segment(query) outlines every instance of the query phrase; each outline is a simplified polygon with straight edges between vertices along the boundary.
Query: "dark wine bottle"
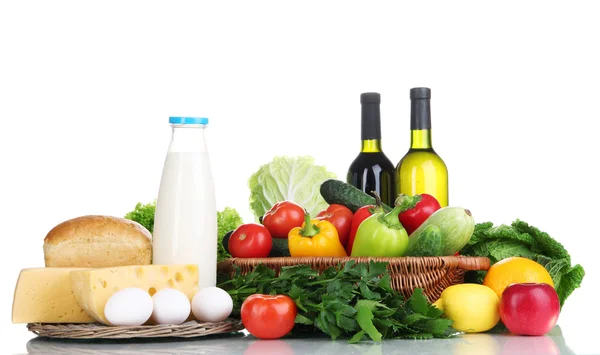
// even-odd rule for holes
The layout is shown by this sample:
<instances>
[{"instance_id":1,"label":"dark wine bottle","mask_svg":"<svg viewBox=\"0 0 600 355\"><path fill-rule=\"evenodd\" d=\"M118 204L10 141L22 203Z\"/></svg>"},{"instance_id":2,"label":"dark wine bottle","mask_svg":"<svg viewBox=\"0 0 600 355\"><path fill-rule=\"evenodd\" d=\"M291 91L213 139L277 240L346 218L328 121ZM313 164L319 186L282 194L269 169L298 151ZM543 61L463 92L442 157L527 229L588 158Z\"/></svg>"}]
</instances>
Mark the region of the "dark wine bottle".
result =
<instances>
[{"instance_id":1,"label":"dark wine bottle","mask_svg":"<svg viewBox=\"0 0 600 355\"><path fill-rule=\"evenodd\" d=\"M362 107L361 114L361 151L350 166L347 175L347 183L371 195L374 190L381 198L382 202L392 207L396 197L395 186L395 167L382 150L381 137L381 130L380 107L381 97L379 93L362 93L360 97Z\"/></svg>"}]
</instances>

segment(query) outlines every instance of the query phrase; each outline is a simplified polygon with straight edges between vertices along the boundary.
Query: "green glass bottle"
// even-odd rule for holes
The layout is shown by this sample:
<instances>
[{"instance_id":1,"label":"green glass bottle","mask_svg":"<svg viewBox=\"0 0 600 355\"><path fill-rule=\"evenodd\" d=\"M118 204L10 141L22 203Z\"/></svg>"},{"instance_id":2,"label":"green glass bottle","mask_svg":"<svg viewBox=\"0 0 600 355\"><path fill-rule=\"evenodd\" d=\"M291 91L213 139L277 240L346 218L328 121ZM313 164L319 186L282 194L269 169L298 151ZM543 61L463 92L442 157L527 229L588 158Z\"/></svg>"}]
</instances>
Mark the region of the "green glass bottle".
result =
<instances>
[{"instance_id":1,"label":"green glass bottle","mask_svg":"<svg viewBox=\"0 0 600 355\"><path fill-rule=\"evenodd\" d=\"M431 111L430 107L431 93L430 88L412 88L410 92L411 106L411 119L410 123L411 135L411 143L410 148L406 154L399 162L396 167L397 190L399 194L415 195L424 193L434 196L442 207L448 206L448 171L446 165L442 159L433 149L431 131Z\"/></svg>"},{"instance_id":2,"label":"green glass bottle","mask_svg":"<svg viewBox=\"0 0 600 355\"><path fill-rule=\"evenodd\" d=\"M361 151L350 166L347 175L347 183L348 183L369 194L375 190L380 197L383 203L392 206L395 200L396 195L395 188L395 177L394 165L384 153L382 149L381 138L381 131L380 108L381 97L379 93L364 93L360 95L361 103Z\"/></svg>"}]
</instances>

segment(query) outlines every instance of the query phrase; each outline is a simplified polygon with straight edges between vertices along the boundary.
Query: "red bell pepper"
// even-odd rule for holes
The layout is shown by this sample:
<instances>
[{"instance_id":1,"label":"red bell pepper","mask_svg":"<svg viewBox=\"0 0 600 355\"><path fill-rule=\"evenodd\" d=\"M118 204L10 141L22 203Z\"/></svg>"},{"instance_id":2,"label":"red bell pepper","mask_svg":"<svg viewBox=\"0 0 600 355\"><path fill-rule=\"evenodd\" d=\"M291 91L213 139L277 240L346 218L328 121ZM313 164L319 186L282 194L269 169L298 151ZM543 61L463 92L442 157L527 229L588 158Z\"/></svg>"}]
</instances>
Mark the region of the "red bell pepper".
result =
<instances>
[{"instance_id":1,"label":"red bell pepper","mask_svg":"<svg viewBox=\"0 0 600 355\"><path fill-rule=\"evenodd\" d=\"M370 216L375 213L375 205L367 205L358 209L354 214L352 220L350 232L349 236L348 241L345 248L348 255L351 255L352 247L355 239L356 233L361 222Z\"/></svg>"},{"instance_id":2,"label":"red bell pepper","mask_svg":"<svg viewBox=\"0 0 600 355\"><path fill-rule=\"evenodd\" d=\"M402 225L410 236L428 217L441 208L440 204L434 196L427 194L420 194L412 196L400 194L395 203L402 206L402 211L399 215L399 219Z\"/></svg>"}]
</instances>

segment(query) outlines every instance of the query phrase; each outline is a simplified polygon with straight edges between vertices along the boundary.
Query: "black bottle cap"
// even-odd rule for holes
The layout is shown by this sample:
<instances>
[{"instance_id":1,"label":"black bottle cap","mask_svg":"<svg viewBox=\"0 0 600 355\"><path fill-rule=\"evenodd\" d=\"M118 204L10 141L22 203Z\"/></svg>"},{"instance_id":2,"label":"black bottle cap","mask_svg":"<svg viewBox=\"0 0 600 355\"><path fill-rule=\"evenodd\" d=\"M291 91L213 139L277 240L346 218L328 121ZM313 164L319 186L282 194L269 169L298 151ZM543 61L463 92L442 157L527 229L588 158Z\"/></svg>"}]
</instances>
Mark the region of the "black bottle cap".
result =
<instances>
[{"instance_id":1,"label":"black bottle cap","mask_svg":"<svg viewBox=\"0 0 600 355\"><path fill-rule=\"evenodd\" d=\"M360 100L361 104L370 104L368 103L376 104L380 104L381 102L381 97L379 93L373 92L368 92L366 93L362 93L360 97Z\"/></svg>"},{"instance_id":2,"label":"black bottle cap","mask_svg":"<svg viewBox=\"0 0 600 355\"><path fill-rule=\"evenodd\" d=\"M410 89L411 109L411 130L427 130L431 129L431 111L430 107L431 91L429 88L423 87L419 87Z\"/></svg>"},{"instance_id":3,"label":"black bottle cap","mask_svg":"<svg viewBox=\"0 0 600 355\"><path fill-rule=\"evenodd\" d=\"M381 139L380 110L381 94L374 92L369 92L365 93L362 93L360 97L361 103L361 139L364 140Z\"/></svg>"},{"instance_id":4,"label":"black bottle cap","mask_svg":"<svg viewBox=\"0 0 600 355\"><path fill-rule=\"evenodd\" d=\"M410 99L430 99L431 97L431 91L429 88L423 87L418 87L416 88L412 88L410 91Z\"/></svg>"}]
</instances>

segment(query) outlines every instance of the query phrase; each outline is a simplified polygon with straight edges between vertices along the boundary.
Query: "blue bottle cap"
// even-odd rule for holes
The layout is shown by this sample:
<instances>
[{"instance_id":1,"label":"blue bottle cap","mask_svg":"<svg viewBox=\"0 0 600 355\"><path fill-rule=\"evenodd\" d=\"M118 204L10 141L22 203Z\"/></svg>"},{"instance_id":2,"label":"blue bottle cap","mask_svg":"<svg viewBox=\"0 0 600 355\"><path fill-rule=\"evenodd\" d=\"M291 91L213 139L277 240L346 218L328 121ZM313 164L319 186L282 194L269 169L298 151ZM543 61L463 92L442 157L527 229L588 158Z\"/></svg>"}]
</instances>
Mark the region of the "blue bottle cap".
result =
<instances>
[{"instance_id":1,"label":"blue bottle cap","mask_svg":"<svg viewBox=\"0 0 600 355\"><path fill-rule=\"evenodd\" d=\"M172 124L204 124L204 125L208 124L208 118L202 117L169 117L169 123Z\"/></svg>"}]
</instances>

